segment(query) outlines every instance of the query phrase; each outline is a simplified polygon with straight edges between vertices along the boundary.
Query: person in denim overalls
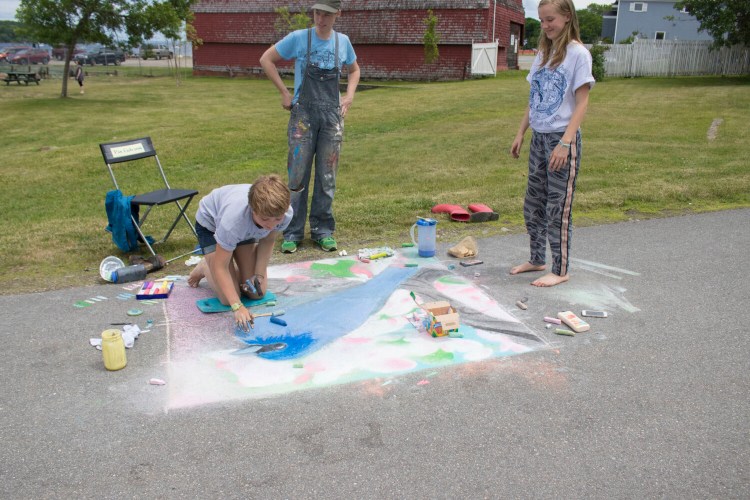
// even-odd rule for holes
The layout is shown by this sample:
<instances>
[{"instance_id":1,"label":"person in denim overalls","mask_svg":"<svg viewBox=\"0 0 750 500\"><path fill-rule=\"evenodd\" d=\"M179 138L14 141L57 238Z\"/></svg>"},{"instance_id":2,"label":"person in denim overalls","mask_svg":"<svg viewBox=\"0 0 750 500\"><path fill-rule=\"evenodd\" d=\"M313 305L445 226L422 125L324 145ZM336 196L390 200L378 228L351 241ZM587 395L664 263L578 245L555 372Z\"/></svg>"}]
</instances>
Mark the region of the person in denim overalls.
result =
<instances>
[{"instance_id":1,"label":"person in denim overalls","mask_svg":"<svg viewBox=\"0 0 750 500\"><path fill-rule=\"evenodd\" d=\"M288 128L288 185L292 193L293 220L285 231L281 251L287 253L294 253L303 239L307 213L308 187L311 179L313 159L315 160L315 177L309 218L311 238L325 251L335 251L338 245L333 237L335 223L332 208L338 164L344 126L343 119L352 103L361 73L350 40L346 35L333 31L333 26L340 13L340 0L323 0L313 5L314 28L295 31L267 50L260 59L261 66L282 95L282 107L291 112ZM279 74L276 64L281 61L295 59L294 96L289 92ZM342 97L339 92L339 80L343 64L347 66L348 73L346 94Z\"/></svg>"}]
</instances>

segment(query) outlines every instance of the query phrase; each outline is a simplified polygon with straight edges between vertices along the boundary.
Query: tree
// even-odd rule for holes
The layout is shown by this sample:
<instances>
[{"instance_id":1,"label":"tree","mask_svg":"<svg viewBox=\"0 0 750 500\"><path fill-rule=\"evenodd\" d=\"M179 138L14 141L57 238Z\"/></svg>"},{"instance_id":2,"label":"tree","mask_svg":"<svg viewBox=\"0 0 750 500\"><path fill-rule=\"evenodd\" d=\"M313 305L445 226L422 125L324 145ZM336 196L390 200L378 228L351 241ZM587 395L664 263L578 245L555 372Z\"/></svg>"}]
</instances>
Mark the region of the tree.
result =
<instances>
[{"instance_id":1,"label":"tree","mask_svg":"<svg viewBox=\"0 0 750 500\"><path fill-rule=\"evenodd\" d=\"M0 21L0 43L17 42L21 41L16 32L19 27L21 26L20 23L13 21Z\"/></svg>"},{"instance_id":2,"label":"tree","mask_svg":"<svg viewBox=\"0 0 750 500\"><path fill-rule=\"evenodd\" d=\"M430 8L427 17L423 21L426 26L425 32L423 36L425 63L430 64L438 60L439 56L439 51L438 46L440 39L436 32L436 28L439 20Z\"/></svg>"},{"instance_id":3,"label":"tree","mask_svg":"<svg viewBox=\"0 0 750 500\"><path fill-rule=\"evenodd\" d=\"M579 24L581 39L582 42L590 44L596 43L601 38L603 15L613 8L609 5L591 4L584 9L578 10L576 12Z\"/></svg>"},{"instance_id":4,"label":"tree","mask_svg":"<svg viewBox=\"0 0 750 500\"><path fill-rule=\"evenodd\" d=\"M202 44L202 40L198 38L193 26L194 16L191 7L195 0L167 0L166 2L149 4L146 8L145 20L148 25L142 26L134 26L131 37L140 31L145 33L144 38L150 38L154 31L160 31L172 44L172 51L177 57L178 53L175 41L181 38L180 30L184 23L187 39L192 43L194 47ZM181 83L180 70L180 57L173 58L175 66L174 74L178 87ZM136 40L130 40L141 42L141 37L135 36Z\"/></svg>"},{"instance_id":5,"label":"tree","mask_svg":"<svg viewBox=\"0 0 750 500\"><path fill-rule=\"evenodd\" d=\"M675 9L680 10L685 9L699 21L701 30L712 36L715 47L739 45L750 47L750 2L746 0L683 0L675 4Z\"/></svg>"},{"instance_id":6,"label":"tree","mask_svg":"<svg viewBox=\"0 0 750 500\"><path fill-rule=\"evenodd\" d=\"M537 47L539 34L541 33L541 25L540 21L533 18L528 18L528 16L525 20L525 26L524 30L525 38L523 45L525 49L528 49Z\"/></svg>"},{"instance_id":7,"label":"tree","mask_svg":"<svg viewBox=\"0 0 750 500\"><path fill-rule=\"evenodd\" d=\"M312 25L312 21L303 8L300 12L293 14L292 15L288 7L282 7L273 9L278 16L274 23L274 27L277 33L283 36L290 32L311 27Z\"/></svg>"},{"instance_id":8,"label":"tree","mask_svg":"<svg viewBox=\"0 0 750 500\"><path fill-rule=\"evenodd\" d=\"M47 43L54 46L61 45L67 47L62 84L61 97L67 97L68 78L70 63L76 44L80 42L94 42L110 45L138 46L144 39L152 38L156 32L161 32L167 36L176 36L190 12L190 7L195 0L21 0L15 17L23 26L18 30L35 41ZM127 34L127 43L117 42L121 33Z\"/></svg>"}]
</instances>

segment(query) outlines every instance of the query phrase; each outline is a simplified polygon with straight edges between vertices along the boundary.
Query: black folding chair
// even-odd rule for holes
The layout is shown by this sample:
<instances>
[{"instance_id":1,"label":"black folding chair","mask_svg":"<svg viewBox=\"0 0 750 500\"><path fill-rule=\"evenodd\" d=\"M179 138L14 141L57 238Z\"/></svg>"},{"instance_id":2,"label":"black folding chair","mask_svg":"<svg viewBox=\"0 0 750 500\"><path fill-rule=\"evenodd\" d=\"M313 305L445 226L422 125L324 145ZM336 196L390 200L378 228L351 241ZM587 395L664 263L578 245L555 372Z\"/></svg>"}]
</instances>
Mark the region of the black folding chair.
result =
<instances>
[{"instance_id":1,"label":"black folding chair","mask_svg":"<svg viewBox=\"0 0 750 500\"><path fill-rule=\"evenodd\" d=\"M177 207L178 213L174 221L162 239L153 244L157 244L165 242L175 228L181 218L186 222L197 239L196 229L185 212L198 190L174 189L170 187L165 174L150 137L144 137L138 139L109 143L100 144L100 148L115 188L122 191L115 177L113 165L154 157L164 188L136 195L132 199L131 204L136 205L140 216L131 215L135 228L141 239L145 243L152 255L157 255L142 229L149 214L154 207L174 203ZM172 258L168 262L196 252L198 250L193 250L182 255ZM147 208L141 213L140 206Z\"/></svg>"}]
</instances>

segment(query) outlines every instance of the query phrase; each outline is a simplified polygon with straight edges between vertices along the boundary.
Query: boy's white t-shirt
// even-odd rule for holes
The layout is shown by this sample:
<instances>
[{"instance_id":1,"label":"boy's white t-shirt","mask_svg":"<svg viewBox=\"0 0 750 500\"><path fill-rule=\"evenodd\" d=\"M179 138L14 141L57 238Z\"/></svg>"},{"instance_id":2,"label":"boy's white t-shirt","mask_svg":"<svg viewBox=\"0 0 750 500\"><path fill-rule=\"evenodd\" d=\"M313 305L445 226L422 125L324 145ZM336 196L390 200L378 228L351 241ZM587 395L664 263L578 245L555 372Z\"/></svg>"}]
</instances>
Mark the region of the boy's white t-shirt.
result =
<instances>
[{"instance_id":1,"label":"boy's white t-shirt","mask_svg":"<svg viewBox=\"0 0 750 500\"><path fill-rule=\"evenodd\" d=\"M268 235L270 231L256 225L252 218L252 210L250 206L248 197L251 184L238 184L236 185L228 185L214 189L208 195L201 199L196 216L196 221L207 229L213 232L217 243L227 251L234 251L238 243L250 239L260 240ZM274 227L274 231L283 231L289 224L292 218L293 210L291 205L287 210L281 223Z\"/></svg>"},{"instance_id":2,"label":"boy's white t-shirt","mask_svg":"<svg viewBox=\"0 0 750 500\"><path fill-rule=\"evenodd\" d=\"M565 59L557 68L541 67L541 53L537 54L527 78L531 86L529 98L529 125L535 131L543 133L558 132L564 132L572 117L575 107L575 91L583 85L587 84L593 87L595 80L592 74L592 60L590 52L580 43L573 42L568 45Z\"/></svg>"}]
</instances>

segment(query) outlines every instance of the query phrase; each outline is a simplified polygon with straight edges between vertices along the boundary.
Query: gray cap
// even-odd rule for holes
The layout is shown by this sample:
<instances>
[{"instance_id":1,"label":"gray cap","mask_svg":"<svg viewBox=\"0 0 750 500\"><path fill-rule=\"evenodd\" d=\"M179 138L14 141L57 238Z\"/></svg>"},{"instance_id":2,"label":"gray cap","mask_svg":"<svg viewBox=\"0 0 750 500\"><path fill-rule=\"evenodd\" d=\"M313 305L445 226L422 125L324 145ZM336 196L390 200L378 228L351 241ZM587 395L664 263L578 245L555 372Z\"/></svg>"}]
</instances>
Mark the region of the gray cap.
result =
<instances>
[{"instance_id":1,"label":"gray cap","mask_svg":"<svg viewBox=\"0 0 750 500\"><path fill-rule=\"evenodd\" d=\"M315 9L333 13L335 13L341 10L341 0L323 0L316 3L311 7L314 11Z\"/></svg>"}]
</instances>

